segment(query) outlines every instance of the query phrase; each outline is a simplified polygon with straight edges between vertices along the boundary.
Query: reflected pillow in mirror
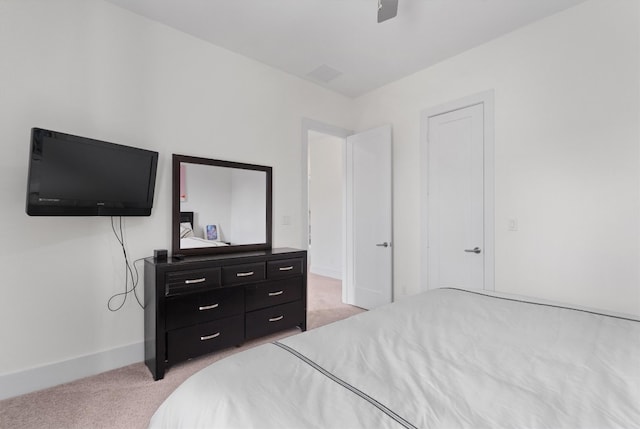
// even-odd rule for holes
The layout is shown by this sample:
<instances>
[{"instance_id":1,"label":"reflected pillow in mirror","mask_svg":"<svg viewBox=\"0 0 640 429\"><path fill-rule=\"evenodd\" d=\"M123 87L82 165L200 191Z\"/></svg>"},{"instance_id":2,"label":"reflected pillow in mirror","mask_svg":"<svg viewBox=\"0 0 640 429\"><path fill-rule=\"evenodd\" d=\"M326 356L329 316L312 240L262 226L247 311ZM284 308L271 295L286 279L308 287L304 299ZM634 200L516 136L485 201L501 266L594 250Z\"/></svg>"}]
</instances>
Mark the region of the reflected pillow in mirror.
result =
<instances>
[{"instance_id":1,"label":"reflected pillow in mirror","mask_svg":"<svg viewBox=\"0 0 640 429\"><path fill-rule=\"evenodd\" d=\"M189 222L185 222L180 224L180 238L194 237L194 235L192 227L190 223Z\"/></svg>"}]
</instances>

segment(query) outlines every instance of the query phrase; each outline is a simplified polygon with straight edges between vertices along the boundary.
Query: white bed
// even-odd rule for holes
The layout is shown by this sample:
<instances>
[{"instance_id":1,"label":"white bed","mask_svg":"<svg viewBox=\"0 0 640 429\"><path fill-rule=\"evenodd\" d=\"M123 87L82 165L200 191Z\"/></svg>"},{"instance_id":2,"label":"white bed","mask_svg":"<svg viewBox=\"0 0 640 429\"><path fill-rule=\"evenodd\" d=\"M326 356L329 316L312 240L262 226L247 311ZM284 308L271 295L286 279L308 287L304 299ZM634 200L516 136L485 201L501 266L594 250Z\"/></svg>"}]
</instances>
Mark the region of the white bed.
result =
<instances>
[{"instance_id":1,"label":"white bed","mask_svg":"<svg viewBox=\"0 0 640 429\"><path fill-rule=\"evenodd\" d=\"M438 289L338 322L231 356L204 369L187 380L159 407L149 423L152 428L456 428L640 428L640 322L634 318L559 307L546 303L522 302L519 298L454 289Z\"/></svg>"}]
</instances>

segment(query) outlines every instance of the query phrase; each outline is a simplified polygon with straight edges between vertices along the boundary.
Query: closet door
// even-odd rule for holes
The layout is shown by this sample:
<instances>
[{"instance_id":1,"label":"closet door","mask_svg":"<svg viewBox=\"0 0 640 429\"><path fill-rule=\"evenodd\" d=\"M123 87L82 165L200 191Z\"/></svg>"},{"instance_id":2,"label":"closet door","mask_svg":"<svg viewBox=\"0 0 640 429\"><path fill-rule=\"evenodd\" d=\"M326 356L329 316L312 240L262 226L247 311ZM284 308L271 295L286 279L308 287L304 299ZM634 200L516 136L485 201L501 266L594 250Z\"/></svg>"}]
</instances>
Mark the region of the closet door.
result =
<instances>
[{"instance_id":1,"label":"closet door","mask_svg":"<svg viewBox=\"0 0 640 429\"><path fill-rule=\"evenodd\" d=\"M484 215L484 143L483 104L476 104L471 106L429 117L428 122L428 212L427 216L428 228L428 288L449 287L459 287L483 289L485 276Z\"/></svg>"}]
</instances>

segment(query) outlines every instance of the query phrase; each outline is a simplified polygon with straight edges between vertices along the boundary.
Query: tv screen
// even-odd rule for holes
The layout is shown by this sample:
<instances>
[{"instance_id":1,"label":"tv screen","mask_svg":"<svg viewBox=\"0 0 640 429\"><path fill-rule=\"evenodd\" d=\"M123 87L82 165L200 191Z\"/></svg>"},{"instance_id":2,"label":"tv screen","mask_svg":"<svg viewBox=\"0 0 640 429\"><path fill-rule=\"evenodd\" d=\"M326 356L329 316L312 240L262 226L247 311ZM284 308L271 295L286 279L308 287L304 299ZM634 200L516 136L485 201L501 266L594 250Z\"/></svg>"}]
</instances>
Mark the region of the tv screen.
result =
<instances>
[{"instance_id":1,"label":"tv screen","mask_svg":"<svg viewBox=\"0 0 640 429\"><path fill-rule=\"evenodd\" d=\"M149 216L152 210L158 156L156 152L33 127L31 135L26 212L32 216Z\"/></svg>"}]
</instances>

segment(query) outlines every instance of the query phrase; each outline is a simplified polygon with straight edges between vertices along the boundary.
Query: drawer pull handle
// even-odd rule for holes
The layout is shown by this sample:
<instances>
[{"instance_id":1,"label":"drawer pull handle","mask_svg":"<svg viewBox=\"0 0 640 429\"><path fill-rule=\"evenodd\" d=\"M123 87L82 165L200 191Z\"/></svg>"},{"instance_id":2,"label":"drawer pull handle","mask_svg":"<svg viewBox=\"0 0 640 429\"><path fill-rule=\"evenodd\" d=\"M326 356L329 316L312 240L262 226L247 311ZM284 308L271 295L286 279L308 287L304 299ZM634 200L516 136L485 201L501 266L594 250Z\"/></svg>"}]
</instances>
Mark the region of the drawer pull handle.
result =
<instances>
[{"instance_id":1,"label":"drawer pull handle","mask_svg":"<svg viewBox=\"0 0 640 429\"><path fill-rule=\"evenodd\" d=\"M220 335L220 332L217 332L217 333L210 335L205 336L201 336L200 339L201 341L205 341L216 338L217 337Z\"/></svg>"},{"instance_id":2,"label":"drawer pull handle","mask_svg":"<svg viewBox=\"0 0 640 429\"><path fill-rule=\"evenodd\" d=\"M236 276L239 277L245 277L254 275L254 273L253 271L249 271L249 272L240 273L236 273Z\"/></svg>"},{"instance_id":3,"label":"drawer pull handle","mask_svg":"<svg viewBox=\"0 0 640 429\"><path fill-rule=\"evenodd\" d=\"M286 266L288 267L281 267L280 266L279 271L288 271L293 269L295 267L291 266Z\"/></svg>"},{"instance_id":4,"label":"drawer pull handle","mask_svg":"<svg viewBox=\"0 0 640 429\"><path fill-rule=\"evenodd\" d=\"M282 315L280 316L268 319L270 323L271 322L274 322L282 320L284 317L284 315Z\"/></svg>"},{"instance_id":5,"label":"drawer pull handle","mask_svg":"<svg viewBox=\"0 0 640 429\"><path fill-rule=\"evenodd\" d=\"M184 283L188 285L190 284L194 284L201 283L206 281L206 278L202 277L204 278L193 279L189 280L185 280L185 282Z\"/></svg>"},{"instance_id":6,"label":"drawer pull handle","mask_svg":"<svg viewBox=\"0 0 640 429\"><path fill-rule=\"evenodd\" d=\"M220 305L218 303L214 304L205 306L200 306L199 309L201 311L213 309L217 308Z\"/></svg>"},{"instance_id":7,"label":"drawer pull handle","mask_svg":"<svg viewBox=\"0 0 640 429\"><path fill-rule=\"evenodd\" d=\"M277 296L283 294L283 290L279 290L281 291L274 292L270 292L269 291L268 296L272 297L273 296Z\"/></svg>"}]
</instances>

